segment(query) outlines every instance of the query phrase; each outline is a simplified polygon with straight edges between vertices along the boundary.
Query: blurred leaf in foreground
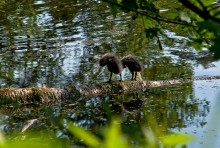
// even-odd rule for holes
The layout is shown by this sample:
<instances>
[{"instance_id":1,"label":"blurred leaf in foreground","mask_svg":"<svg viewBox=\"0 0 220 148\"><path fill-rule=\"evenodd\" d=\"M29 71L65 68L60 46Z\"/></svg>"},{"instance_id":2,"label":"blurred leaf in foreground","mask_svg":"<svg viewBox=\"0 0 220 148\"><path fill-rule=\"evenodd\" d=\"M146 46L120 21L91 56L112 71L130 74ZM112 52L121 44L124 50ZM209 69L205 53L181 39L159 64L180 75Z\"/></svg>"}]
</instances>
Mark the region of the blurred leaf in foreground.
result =
<instances>
[{"instance_id":1,"label":"blurred leaf in foreground","mask_svg":"<svg viewBox=\"0 0 220 148\"><path fill-rule=\"evenodd\" d=\"M113 148L117 147L124 148L128 148L128 145L121 131L121 121L116 119L111 121L109 128L108 126L104 132L104 138L106 138L102 141L95 135L92 133L88 131L87 131L81 127L77 126L73 124L70 124L69 129L70 132L74 135L80 139L82 139L85 144L91 147L93 147L97 148L102 146L106 148Z\"/></svg>"},{"instance_id":2,"label":"blurred leaf in foreground","mask_svg":"<svg viewBox=\"0 0 220 148\"><path fill-rule=\"evenodd\" d=\"M169 134L171 135L167 135L161 138L161 142L166 146L171 146L182 145L187 143L193 140L193 137L189 135L183 134Z\"/></svg>"},{"instance_id":3,"label":"blurred leaf in foreground","mask_svg":"<svg viewBox=\"0 0 220 148\"><path fill-rule=\"evenodd\" d=\"M70 124L69 129L70 132L74 135L83 140L84 143L91 147L100 147L101 145L101 141L92 133L80 127L73 124Z\"/></svg>"},{"instance_id":4,"label":"blurred leaf in foreground","mask_svg":"<svg viewBox=\"0 0 220 148\"><path fill-rule=\"evenodd\" d=\"M2 137L1 140L0 147L3 148L14 148L12 147L19 148L46 148L61 148L65 146L65 144L63 140L56 137L54 133L30 133L26 134L23 134L19 135L14 138L10 139L10 140L5 138L4 142L3 140L2 142Z\"/></svg>"},{"instance_id":5,"label":"blurred leaf in foreground","mask_svg":"<svg viewBox=\"0 0 220 148\"><path fill-rule=\"evenodd\" d=\"M121 131L121 124L120 120L116 119L114 120L113 120L108 128L107 130L106 128L105 135L104 147L107 148L114 148L118 147L123 148L128 148L128 143L126 141L125 137L123 137L123 135Z\"/></svg>"}]
</instances>

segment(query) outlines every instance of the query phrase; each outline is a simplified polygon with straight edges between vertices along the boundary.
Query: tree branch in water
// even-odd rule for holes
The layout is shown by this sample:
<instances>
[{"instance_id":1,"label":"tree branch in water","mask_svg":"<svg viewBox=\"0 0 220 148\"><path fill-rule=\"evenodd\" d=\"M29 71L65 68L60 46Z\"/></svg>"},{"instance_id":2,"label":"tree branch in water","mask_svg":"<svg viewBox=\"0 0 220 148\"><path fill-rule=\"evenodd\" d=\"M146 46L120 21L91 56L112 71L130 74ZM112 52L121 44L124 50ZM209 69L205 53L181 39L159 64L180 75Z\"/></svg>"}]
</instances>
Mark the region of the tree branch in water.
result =
<instances>
[{"instance_id":1,"label":"tree branch in water","mask_svg":"<svg viewBox=\"0 0 220 148\"><path fill-rule=\"evenodd\" d=\"M15 102L23 105L30 104L52 104L59 103L63 101L76 101L81 97L91 97L100 95L119 94L130 92L140 91L145 91L148 89L162 86L166 86L178 84L182 84L200 80L209 80L220 79L220 76L213 76L211 77L205 77L190 79L169 80L159 81L128 81L108 83L104 83L91 85L82 85L78 87L73 86L68 86L64 88L36 88L38 87L30 88L6 88L0 89L0 98L1 104L6 104Z\"/></svg>"}]
</instances>

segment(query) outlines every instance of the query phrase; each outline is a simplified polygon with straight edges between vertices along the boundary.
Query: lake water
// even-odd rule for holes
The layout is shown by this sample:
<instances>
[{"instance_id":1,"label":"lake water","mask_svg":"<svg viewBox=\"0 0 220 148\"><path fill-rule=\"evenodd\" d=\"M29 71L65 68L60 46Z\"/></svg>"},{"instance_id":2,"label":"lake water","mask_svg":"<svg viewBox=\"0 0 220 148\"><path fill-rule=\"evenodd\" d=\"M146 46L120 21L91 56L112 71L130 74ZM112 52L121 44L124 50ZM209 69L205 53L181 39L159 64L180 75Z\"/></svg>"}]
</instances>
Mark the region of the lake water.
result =
<instances>
[{"instance_id":1,"label":"lake water","mask_svg":"<svg viewBox=\"0 0 220 148\"><path fill-rule=\"evenodd\" d=\"M195 51L188 43L188 38L176 34L168 29L163 31L170 38L160 37L163 49L159 49L157 40L153 39L147 39L144 32L143 25L140 21L131 19L131 15L123 12L119 12L116 17L112 15L109 8L101 2L87 0L77 1L73 0L59 1L42 0L26 2L18 1L15 2L10 0L0 5L2 13L0 20L0 88L13 87L23 87L42 86L46 84L49 87L62 87L71 83L76 85L106 82L109 78L109 73L106 68L101 68L98 63L100 58L104 53L109 52L115 53L120 57L130 54L136 55L145 68L141 75L144 80L167 80L192 77L207 76L215 76L220 74L220 61L215 61L206 53ZM150 116L155 119L158 126L162 126L168 131L186 133L194 135L194 141L188 144L187 147L220 147L220 131L218 114L220 102L220 80L210 80L208 81L198 81L191 83L166 87L151 89L145 92L135 92L130 94L126 94L109 96L100 96L89 98L81 98L77 102L54 104L49 107L53 112L53 115L61 118L65 120L69 119L89 130L94 131L105 126L110 115L119 115L122 119L122 123L125 127L129 125L133 125L150 126L150 122L146 119ZM50 119L46 113L48 107L44 106L22 106L18 108L5 107L3 104L1 111L0 125L5 135L20 133L24 122L31 119L38 119L46 122L34 127L33 131L46 129L49 131L56 129L56 126L50 126ZM123 72L123 80L129 80L132 76L126 68ZM65 133L61 130L55 130L56 134L61 137L66 137ZM113 75L113 80L118 80L118 76Z\"/></svg>"}]
</instances>

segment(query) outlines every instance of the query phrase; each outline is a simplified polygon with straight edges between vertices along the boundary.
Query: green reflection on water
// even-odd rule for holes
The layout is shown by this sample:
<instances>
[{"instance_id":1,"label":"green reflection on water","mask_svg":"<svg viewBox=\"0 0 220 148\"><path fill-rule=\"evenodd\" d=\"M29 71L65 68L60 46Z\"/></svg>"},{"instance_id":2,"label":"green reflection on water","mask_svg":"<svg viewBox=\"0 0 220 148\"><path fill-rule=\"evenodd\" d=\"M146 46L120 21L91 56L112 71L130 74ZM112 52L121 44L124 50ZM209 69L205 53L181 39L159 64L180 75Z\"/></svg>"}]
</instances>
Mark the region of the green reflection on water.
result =
<instances>
[{"instance_id":1,"label":"green reflection on water","mask_svg":"<svg viewBox=\"0 0 220 148\"><path fill-rule=\"evenodd\" d=\"M180 61L173 63L172 59L168 57L160 58L164 54L158 48L154 41L146 38L142 24L132 20L130 16L120 12L115 19L110 12L106 10L106 7L95 2L91 1L43 1L39 2L33 1L26 3L22 1L5 1L2 5L2 10L6 13L1 17L0 22L5 22L0 25L2 35L0 42L0 69L1 67L0 75L1 87L18 87L41 86L45 84L49 86L60 87L72 81L74 83L83 83L98 82L106 80L100 77L100 70L97 62L102 54L108 52L116 52L121 57L130 54L134 54L140 59L144 66L145 70L143 75L145 79L160 79L179 78L182 74L191 77L190 66L184 61ZM167 68L164 71L162 67ZM181 68L181 64L185 66ZM17 6L12 8L12 5ZM129 77L126 74L126 79ZM174 67L178 67L176 70Z\"/></svg>"},{"instance_id":2,"label":"green reflection on water","mask_svg":"<svg viewBox=\"0 0 220 148\"><path fill-rule=\"evenodd\" d=\"M1 119L1 124L5 126L4 131L6 135L19 134L24 126L26 121L30 119L37 119L38 122L29 128L27 132L42 131L54 131L61 137L66 138L70 136L60 125L60 123L65 124L67 120L79 125L88 130L99 135L100 129L109 124L114 116L118 116L122 118L122 131L128 136L130 141L134 141L136 145L142 144L146 142L144 139L140 138L143 133L143 128L150 128L157 136L161 136L165 134L172 133L172 129L179 129L197 125L198 124L204 124L204 119L198 120L201 115L207 116L209 108L208 104L205 105L206 100L202 101L193 98L192 89L192 84L188 84L184 85L180 85L171 87L164 87L155 89L151 89L146 92L132 93L121 95L107 96L103 96L92 98L82 98L78 101L65 103L49 107L43 106L35 107L37 106L25 106L18 108L3 107L1 112L7 116Z\"/></svg>"}]
</instances>

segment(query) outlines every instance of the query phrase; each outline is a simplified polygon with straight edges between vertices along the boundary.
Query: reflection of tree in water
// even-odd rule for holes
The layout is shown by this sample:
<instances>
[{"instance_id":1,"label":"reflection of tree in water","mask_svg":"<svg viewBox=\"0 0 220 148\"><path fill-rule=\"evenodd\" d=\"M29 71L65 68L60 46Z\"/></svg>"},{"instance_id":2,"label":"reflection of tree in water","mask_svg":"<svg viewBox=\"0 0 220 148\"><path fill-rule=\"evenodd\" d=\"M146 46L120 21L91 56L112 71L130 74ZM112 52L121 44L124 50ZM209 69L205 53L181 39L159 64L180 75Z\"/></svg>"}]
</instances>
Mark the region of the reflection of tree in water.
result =
<instances>
[{"instance_id":1,"label":"reflection of tree in water","mask_svg":"<svg viewBox=\"0 0 220 148\"><path fill-rule=\"evenodd\" d=\"M2 87L10 86L13 87L21 87L34 86L46 84L50 86L62 86L71 81L75 83L87 83L104 81L99 79L100 70L97 63L101 54L107 52L116 52L121 57L129 53L135 53L139 58L146 68L143 75L145 79L155 80L160 79L178 78L188 66L180 67L186 62L172 63L171 58L168 63L162 61L160 57L162 53L155 48L152 41L147 43L142 25L134 21L124 13L119 13L115 19L109 11L103 13L107 8L102 5L97 5L97 2L91 1L84 1L78 2L69 0L67 1L46 1L42 4L34 4L34 2L25 3L16 1L18 7L8 9L3 11L7 11L9 15L2 18L3 24L1 46L2 48L0 57L2 61L0 65L1 70L0 75L0 79ZM79 47L71 44L76 42L83 45L80 48L82 55L78 57L80 62L77 67L71 69L76 69L74 73L64 74L70 69L61 69L64 65L64 61L67 57L69 51L65 48L70 48L77 51ZM16 17L17 21L7 19L8 16ZM152 63L152 59L158 56L156 63ZM174 67L180 68L182 72L177 71ZM9 38L9 40L5 39L5 36ZM23 16L18 15L23 13ZM166 74L173 74L169 76ZM10 6L13 4L7 4ZM73 60L75 58L73 54Z\"/></svg>"},{"instance_id":2,"label":"reflection of tree in water","mask_svg":"<svg viewBox=\"0 0 220 148\"><path fill-rule=\"evenodd\" d=\"M166 125L171 128L181 128L193 125L201 124L199 125L203 126L206 121L204 121L205 118L209 112L209 105L208 105L206 100L199 100L204 98L202 98L196 99L192 94L192 89L190 85L182 85L184 86L180 86L168 88L160 88L156 89L151 92L147 100L145 105L148 110L147 112L153 115L157 118L158 122ZM156 100L154 99L157 98Z\"/></svg>"},{"instance_id":3,"label":"reflection of tree in water","mask_svg":"<svg viewBox=\"0 0 220 148\"><path fill-rule=\"evenodd\" d=\"M174 87L163 87L149 90L145 92L132 93L121 95L103 96L91 98L81 98L76 102L69 102L49 107L50 110L48 115L48 106L46 110L41 105L32 109L30 108L25 111L24 108L17 112L15 111L8 116L8 118L1 120L1 125L4 125L5 129L4 130L10 134L12 132L19 133L24 123L28 120L37 118L41 121L29 129L31 131L54 131L65 137L70 136L63 127L60 127L58 123L66 123L67 119L88 130L99 134L100 130L107 125L112 117L116 115L122 117L123 131L130 134L132 140L135 135L141 135L143 126L144 128L154 126L154 128L163 127L163 132L168 132L174 128L183 128L200 124L202 127L205 121L201 118L207 117L209 106L205 105L203 101L200 103L192 94L192 84L188 84L184 85L177 85ZM156 119L156 123L152 121Z\"/></svg>"},{"instance_id":4,"label":"reflection of tree in water","mask_svg":"<svg viewBox=\"0 0 220 148\"><path fill-rule=\"evenodd\" d=\"M147 95L140 93L136 95L129 94L121 96L112 96L101 98L94 98L90 100L86 101L86 110L85 116L90 118L87 120L94 120L90 123L95 123L104 119L107 120L107 116L113 114L117 114L122 115L123 122L128 123L126 122L140 123L144 123L148 115L152 115L158 122L158 124L166 125L168 128L172 128L177 127L179 128L197 124L204 124L204 117L206 117L209 111L209 107L206 101L198 101L198 99L193 98L192 93L192 88L190 83L189 85L185 85L173 87L166 88L166 87L155 89L150 90ZM84 113L83 112L79 113L81 118ZM78 120L76 121L79 123L82 121ZM103 112L105 114L100 114Z\"/></svg>"},{"instance_id":5,"label":"reflection of tree in water","mask_svg":"<svg viewBox=\"0 0 220 148\"><path fill-rule=\"evenodd\" d=\"M117 115L122 116L122 120L125 130L130 130L136 126L149 126L152 121L148 119L148 116L152 116L153 118L157 120L158 125L163 126L167 131L171 128L178 128L187 127L198 123L196 122L201 123L199 119L201 114L204 114L203 117L209 113L204 111L208 109L206 105L202 108L204 104L197 104L197 100L193 99L189 99L192 93L192 86L187 84L183 86L170 87L166 87L155 89L150 90L144 93L138 92L140 93L134 94L132 93L119 96L114 96L87 98L82 98L77 102L69 102L66 104L62 104L51 107L51 113L49 116L44 109L37 109L43 106L36 107L32 110L27 109L26 113L22 108L21 112L13 113L7 118L6 118L0 122L7 128L5 130L10 133L13 132L19 133L20 130L23 123L30 119L40 118L42 120L32 128L31 127L31 131L47 131L52 130L62 132L61 134L66 134L64 129L64 133L63 133L62 129L58 129L56 124L53 123L54 118L63 119L62 121L65 123L66 119L70 120L84 127L89 130L96 132L100 127L105 126L108 122L112 115ZM181 120L181 117L176 115L179 111L181 109L183 117ZM187 93L184 94L179 92L181 89L182 90ZM195 109L197 108L201 108L201 110ZM134 132L130 131L132 135ZM139 132L135 129L134 131Z\"/></svg>"},{"instance_id":6,"label":"reflection of tree in water","mask_svg":"<svg viewBox=\"0 0 220 148\"><path fill-rule=\"evenodd\" d=\"M48 1L44 4L32 4L16 1L18 7L12 7L8 10L1 9L8 12L6 16L2 15L0 21L4 22L1 36L0 77L1 85L21 87L41 85L45 83L51 86L61 85L66 83L70 80L81 83L87 83L96 81L100 71L98 66L99 54L106 52L117 52L121 58L124 54L131 53L136 53L145 67L143 74L143 78L149 80L173 79L192 77L192 67L183 60L174 60L169 57L161 57L161 52L148 50L147 47L154 48L153 43L144 38L145 34L143 31L142 25L132 21L130 17L126 17L124 13L120 14L114 19L110 12L102 13L106 8L103 6L98 6L96 2L90 1L83 1L79 4L78 2L69 0L70 1ZM193 101L186 101L188 94L183 90L180 91L187 96L179 96L184 99L169 97L163 99L164 95L169 95L170 91L160 91L149 96L159 99L150 100L143 95L140 96L139 102L144 101L139 110L135 112L128 110L136 107L127 107L125 102L121 100L133 97L128 95L121 98L114 96L105 102L112 104L111 110L115 113L123 111L125 116L131 118L130 114L136 116L136 113L142 116L147 107L146 102L153 105L149 107L149 111L158 111L157 116L165 119L169 117L185 119L182 115L184 109L189 119L195 116L198 108L194 106ZM79 69L73 76L65 76L63 68L63 62L66 56L64 48L68 46L65 44L83 40L72 36L73 35L82 32L85 43L83 47L83 53L80 58ZM99 122L103 122L107 119L103 114L103 104L105 99L97 97L94 102L87 104L89 108L81 112L83 109L79 102L79 110L75 111L80 113L79 119L89 120L90 119ZM45 21L37 22L36 15L41 16L46 10L50 17ZM8 16L19 18L19 21L7 20ZM138 104L136 99L130 100L131 104ZM92 118L92 114L98 114L96 120L96 117ZM179 95L176 91L172 90L171 92ZM80 26L82 30L75 29ZM52 4L53 8L47 8ZM25 14L22 17L17 14ZM98 118L102 116L103 121ZM9 37L8 41L4 36ZM26 22L22 22L25 18ZM146 40L149 43L146 45ZM184 102L181 105L181 100ZM173 109L168 111L171 107ZM7 4L10 6L13 4Z\"/></svg>"},{"instance_id":7,"label":"reflection of tree in water","mask_svg":"<svg viewBox=\"0 0 220 148\"><path fill-rule=\"evenodd\" d=\"M32 51L34 50L28 51L22 51L20 54L18 50L11 50L13 51L8 51L6 56L1 59L2 60L1 65L1 76L4 86L21 87L34 86L38 85L42 85L45 83L54 82L57 76L57 74L62 74L62 72L60 68L62 65L62 54L58 52L54 51L50 54L49 52L51 51Z\"/></svg>"},{"instance_id":8,"label":"reflection of tree in water","mask_svg":"<svg viewBox=\"0 0 220 148\"><path fill-rule=\"evenodd\" d=\"M168 80L184 78L191 78L193 75L193 68L189 62L188 64L185 60L177 59L173 59L170 57L162 56L160 57L153 57L151 61L147 68L145 68L143 73L143 77L148 80Z\"/></svg>"},{"instance_id":9,"label":"reflection of tree in water","mask_svg":"<svg viewBox=\"0 0 220 148\"><path fill-rule=\"evenodd\" d=\"M0 66L1 69L0 74L0 79L1 85L5 87L9 86L14 87L24 87L34 85L34 86L39 85L46 83L49 85L53 85L58 81L63 79L62 76L63 75L62 70L64 56L62 51L60 50L63 45L62 41L60 38L60 34L57 33L56 25L60 19L53 21L56 23L51 23L46 21L46 27L41 25L41 20L42 10L44 11L47 9L41 9L43 5L34 4L34 1L26 3L22 1L13 1L9 0L4 2L1 6L2 6L1 10L6 15L1 15L0 21L5 23L1 23L1 38L0 45L1 49L0 56L1 61ZM64 30L69 27L65 26L63 28L59 28L60 30ZM44 7L48 7L45 3ZM53 2L54 5L58 4ZM41 11L37 11L40 9Z\"/></svg>"},{"instance_id":10,"label":"reflection of tree in water","mask_svg":"<svg viewBox=\"0 0 220 148\"><path fill-rule=\"evenodd\" d=\"M23 87L34 85L41 85L45 83L50 86L59 85L58 82L63 83L69 82L71 76L65 76L62 70L63 62L65 58L64 50L67 46L66 43L71 43L77 41L81 42L82 40L80 35L75 37L72 35L82 34L86 34L85 38L91 38L86 41L91 41L95 36L88 36L91 34L97 34L101 33L102 38L107 37L100 32L105 29L101 27L97 30L88 26L102 26L103 21L96 25L94 25L94 21L103 19L110 14L105 13L105 16L100 16L99 12L104 10L103 7L99 7L92 1L81 1L80 3L75 1L47 1L42 4L34 4L34 2L24 3L19 1L15 2L17 7L9 7L15 3L11 1L7 1L6 8L5 6L8 15L2 18L4 25L2 32L2 37L1 46L3 50L0 54L4 54L3 63L1 66L1 76L2 86ZM91 77L94 77L94 71L96 72L97 67L93 67L94 61L98 59L93 57L98 53L92 49L96 46L85 46L83 49L82 61L78 74L74 74L74 80L84 81L91 80ZM8 16L19 19L17 21L9 20L8 22ZM91 74L86 74L87 78L81 77L85 74L85 70L88 73L93 70L94 70ZM79 30L79 26L84 29L83 30ZM75 46L71 46L71 48L78 48ZM99 35L94 38L99 39ZM5 36L10 39L9 40L5 39ZM94 17L88 17L93 14ZM107 28L108 28L108 25L103 25ZM95 9L90 6L93 5ZM24 14L21 16L18 14Z\"/></svg>"}]
</instances>

